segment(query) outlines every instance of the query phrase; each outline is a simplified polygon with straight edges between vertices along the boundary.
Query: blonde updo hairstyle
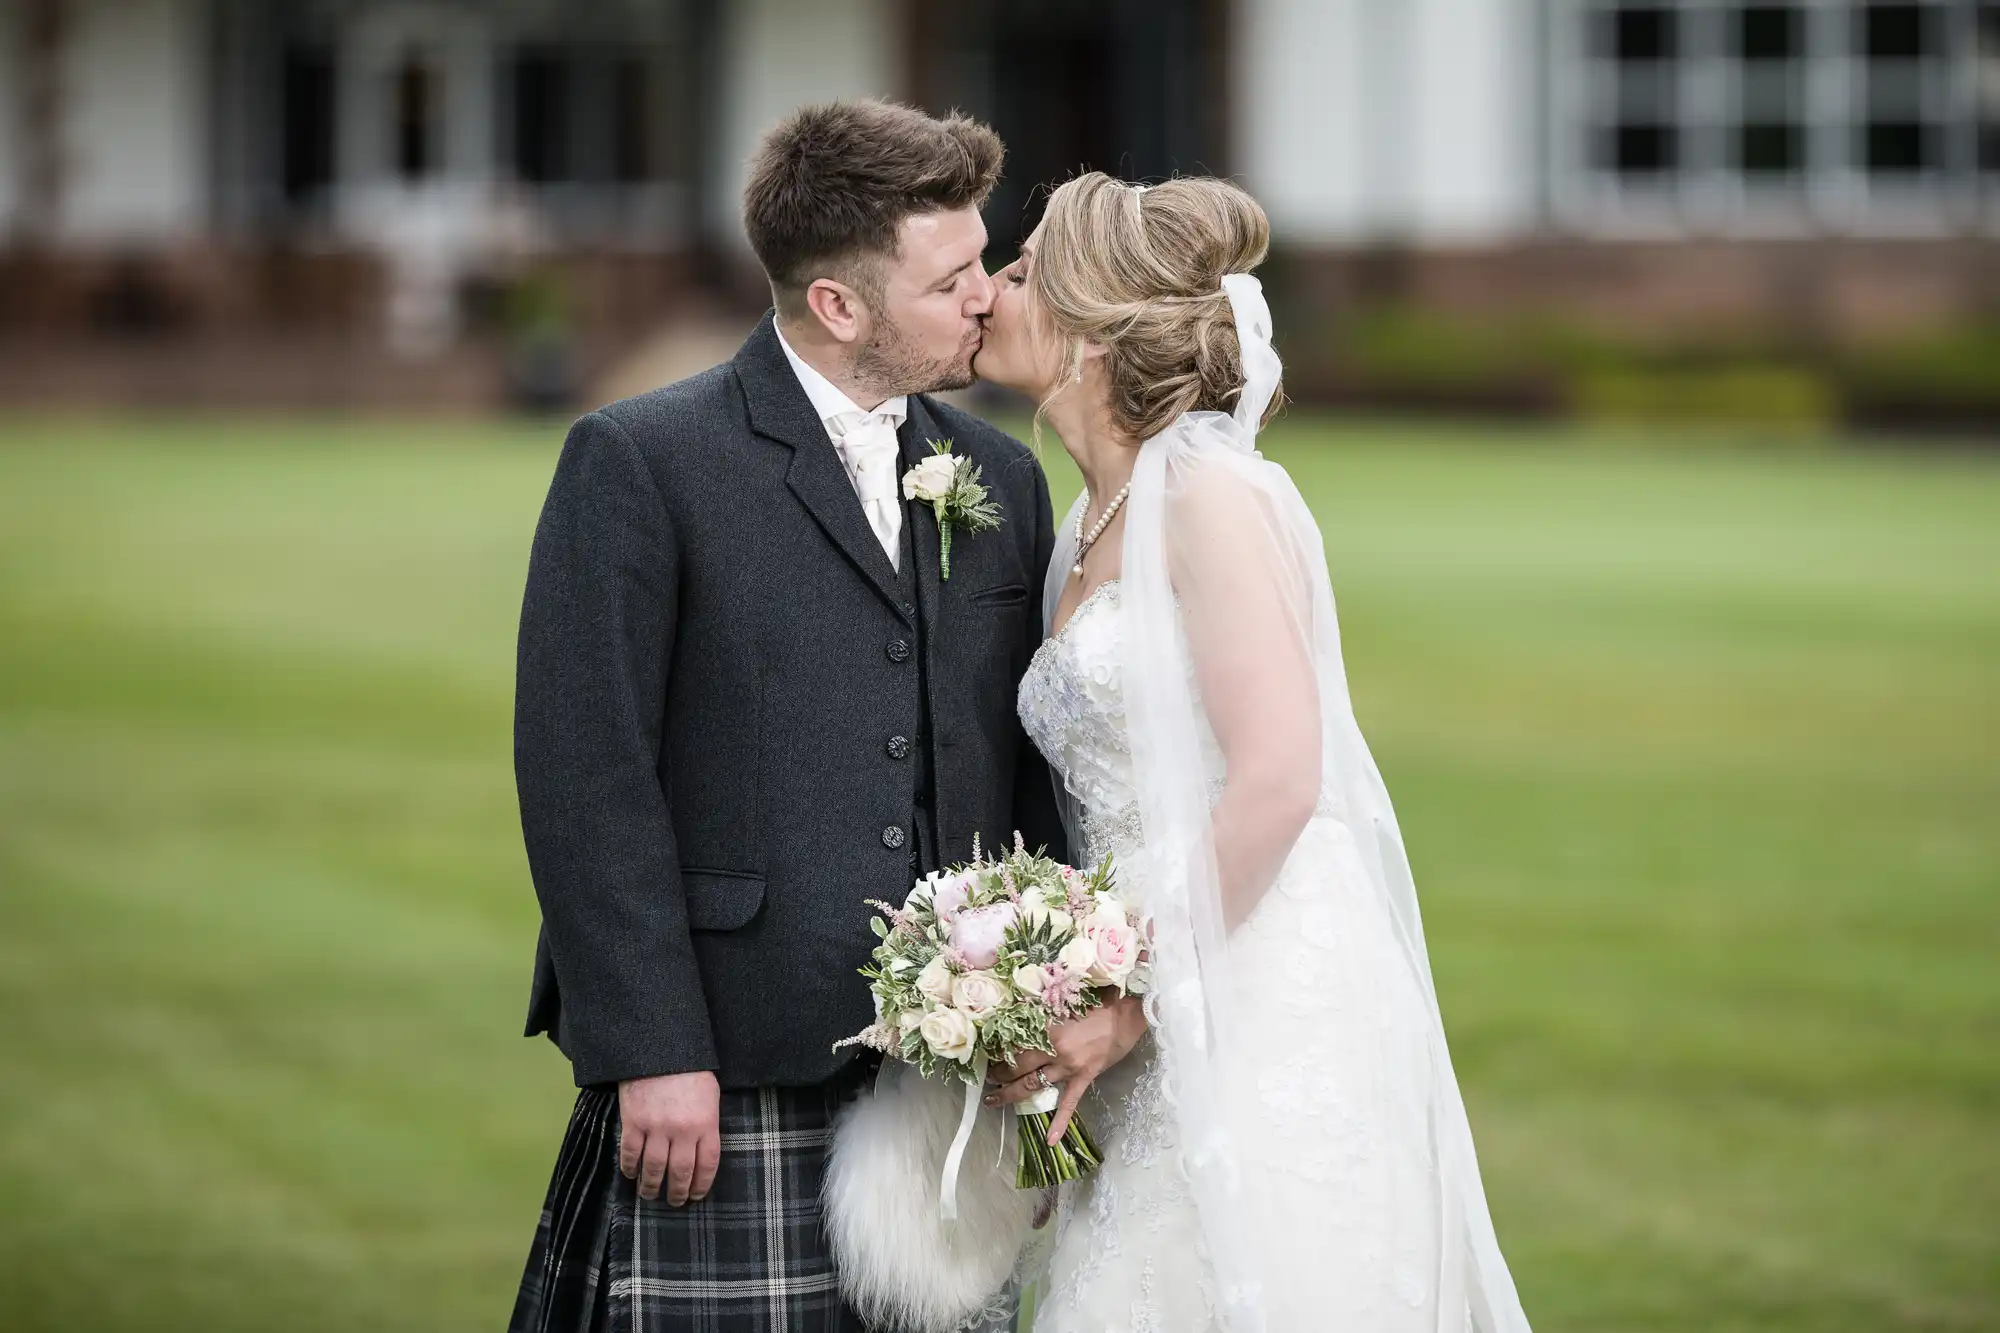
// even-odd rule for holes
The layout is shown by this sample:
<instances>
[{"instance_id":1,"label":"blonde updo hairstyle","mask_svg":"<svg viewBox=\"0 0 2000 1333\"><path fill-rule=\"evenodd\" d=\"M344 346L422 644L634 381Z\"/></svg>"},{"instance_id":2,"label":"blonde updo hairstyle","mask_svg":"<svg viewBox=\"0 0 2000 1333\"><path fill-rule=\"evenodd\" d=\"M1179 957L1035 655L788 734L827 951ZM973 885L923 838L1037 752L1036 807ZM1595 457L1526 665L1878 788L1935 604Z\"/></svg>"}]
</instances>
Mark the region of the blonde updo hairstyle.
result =
<instances>
[{"instance_id":1,"label":"blonde updo hairstyle","mask_svg":"<svg viewBox=\"0 0 2000 1333\"><path fill-rule=\"evenodd\" d=\"M1220 281L1227 274L1249 272L1266 258L1270 225L1259 203L1229 181L1204 177L1175 178L1141 190L1096 171L1066 182L1049 199L1028 278L1042 311L1066 346L1061 378L1051 400L1077 380L1087 342L1101 345L1110 386L1109 410L1115 425L1139 441L1152 438L1189 410L1231 412L1246 383L1232 309ZM1263 415L1266 422L1284 402L1281 388Z\"/></svg>"}]
</instances>

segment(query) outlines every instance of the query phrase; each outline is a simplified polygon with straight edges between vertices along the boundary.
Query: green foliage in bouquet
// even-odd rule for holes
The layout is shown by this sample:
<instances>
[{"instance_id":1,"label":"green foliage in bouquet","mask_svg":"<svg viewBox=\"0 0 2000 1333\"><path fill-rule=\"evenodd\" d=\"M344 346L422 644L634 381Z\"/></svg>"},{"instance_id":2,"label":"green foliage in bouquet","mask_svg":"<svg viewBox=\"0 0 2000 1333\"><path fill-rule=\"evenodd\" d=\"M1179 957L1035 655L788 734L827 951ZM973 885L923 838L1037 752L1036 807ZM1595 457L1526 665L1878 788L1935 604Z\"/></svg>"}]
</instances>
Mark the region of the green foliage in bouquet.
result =
<instances>
[{"instance_id":1,"label":"green foliage in bouquet","mask_svg":"<svg viewBox=\"0 0 2000 1333\"><path fill-rule=\"evenodd\" d=\"M1138 923L1117 896L1109 860L1085 873L1026 850L1017 834L1014 849L992 860L975 848L974 861L930 876L917 884L902 907L872 903L883 914L871 923L879 941L867 968L878 1020L850 1040L911 1064L926 1078L945 1077L978 1084L988 1066L1008 1063L1026 1049L1055 1054L1049 1028L1102 1005L1108 992L1143 993L1150 967ZM1053 1088L1020 1107L1018 1185L1031 1189L1082 1176L1100 1163L1100 1152L1077 1116L1054 1146L1046 1142L1057 1094Z\"/></svg>"}]
</instances>

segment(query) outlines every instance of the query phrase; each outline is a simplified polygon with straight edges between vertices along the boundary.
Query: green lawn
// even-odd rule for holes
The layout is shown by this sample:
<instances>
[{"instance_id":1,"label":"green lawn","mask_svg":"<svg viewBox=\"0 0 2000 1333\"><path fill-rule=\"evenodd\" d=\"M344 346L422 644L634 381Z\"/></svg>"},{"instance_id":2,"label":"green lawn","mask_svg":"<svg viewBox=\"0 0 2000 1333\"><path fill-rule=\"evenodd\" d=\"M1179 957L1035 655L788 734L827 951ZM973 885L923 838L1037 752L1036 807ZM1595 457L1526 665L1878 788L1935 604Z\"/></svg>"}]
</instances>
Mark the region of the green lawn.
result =
<instances>
[{"instance_id":1,"label":"green lawn","mask_svg":"<svg viewBox=\"0 0 2000 1333\"><path fill-rule=\"evenodd\" d=\"M2000 460L1971 457L1296 422L1272 434L1326 528L1358 706L1400 806L1426 904L1435 964L1500 1232L1539 1330L1980 1330L2000 1321ZM0 1330L498 1330L504 1319L569 1104L567 1072L551 1048L518 1038L536 921L513 808L508 731L512 638L527 541L560 431L506 426L13 420L0 436Z\"/></svg>"}]
</instances>

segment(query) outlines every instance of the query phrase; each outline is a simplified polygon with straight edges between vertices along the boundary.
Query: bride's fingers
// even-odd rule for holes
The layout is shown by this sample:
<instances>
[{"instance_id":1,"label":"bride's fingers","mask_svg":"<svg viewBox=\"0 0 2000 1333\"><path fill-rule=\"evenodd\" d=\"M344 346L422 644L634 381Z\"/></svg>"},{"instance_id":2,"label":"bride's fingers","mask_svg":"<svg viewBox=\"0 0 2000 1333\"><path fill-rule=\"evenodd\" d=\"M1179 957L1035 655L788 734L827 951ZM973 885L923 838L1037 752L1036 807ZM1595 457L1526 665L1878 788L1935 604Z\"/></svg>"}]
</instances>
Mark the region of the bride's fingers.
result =
<instances>
[{"instance_id":1,"label":"bride's fingers","mask_svg":"<svg viewBox=\"0 0 2000 1333\"><path fill-rule=\"evenodd\" d=\"M1058 1062L1047 1061L1021 1077L1004 1082L985 1097L985 1104L991 1106L1023 1101L1039 1094L1045 1087L1063 1084L1071 1077Z\"/></svg>"},{"instance_id":2,"label":"bride's fingers","mask_svg":"<svg viewBox=\"0 0 2000 1333\"><path fill-rule=\"evenodd\" d=\"M1047 1141L1052 1146L1060 1142L1079 1103L1093 1080L1089 1077L1077 1076L1065 1082L1057 1108L1051 1119Z\"/></svg>"},{"instance_id":3,"label":"bride's fingers","mask_svg":"<svg viewBox=\"0 0 2000 1333\"><path fill-rule=\"evenodd\" d=\"M1054 1063L1055 1057L1043 1052L1025 1049L1017 1054L1015 1062L995 1067L992 1074L997 1085L1002 1085L1029 1076L1034 1072Z\"/></svg>"}]
</instances>

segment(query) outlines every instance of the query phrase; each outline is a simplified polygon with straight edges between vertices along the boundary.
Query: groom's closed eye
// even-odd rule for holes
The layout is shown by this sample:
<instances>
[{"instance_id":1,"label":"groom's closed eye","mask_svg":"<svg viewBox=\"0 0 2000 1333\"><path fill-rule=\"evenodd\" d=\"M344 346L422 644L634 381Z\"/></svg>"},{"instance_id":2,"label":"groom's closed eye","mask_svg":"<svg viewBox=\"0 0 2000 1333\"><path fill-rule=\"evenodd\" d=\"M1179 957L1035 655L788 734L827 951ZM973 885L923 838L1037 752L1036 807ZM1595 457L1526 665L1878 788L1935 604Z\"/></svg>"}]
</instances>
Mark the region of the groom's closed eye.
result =
<instances>
[{"instance_id":1,"label":"groom's closed eye","mask_svg":"<svg viewBox=\"0 0 2000 1333\"><path fill-rule=\"evenodd\" d=\"M965 274L977 261L975 260L959 267L932 288L933 292L947 292L954 288Z\"/></svg>"}]
</instances>

